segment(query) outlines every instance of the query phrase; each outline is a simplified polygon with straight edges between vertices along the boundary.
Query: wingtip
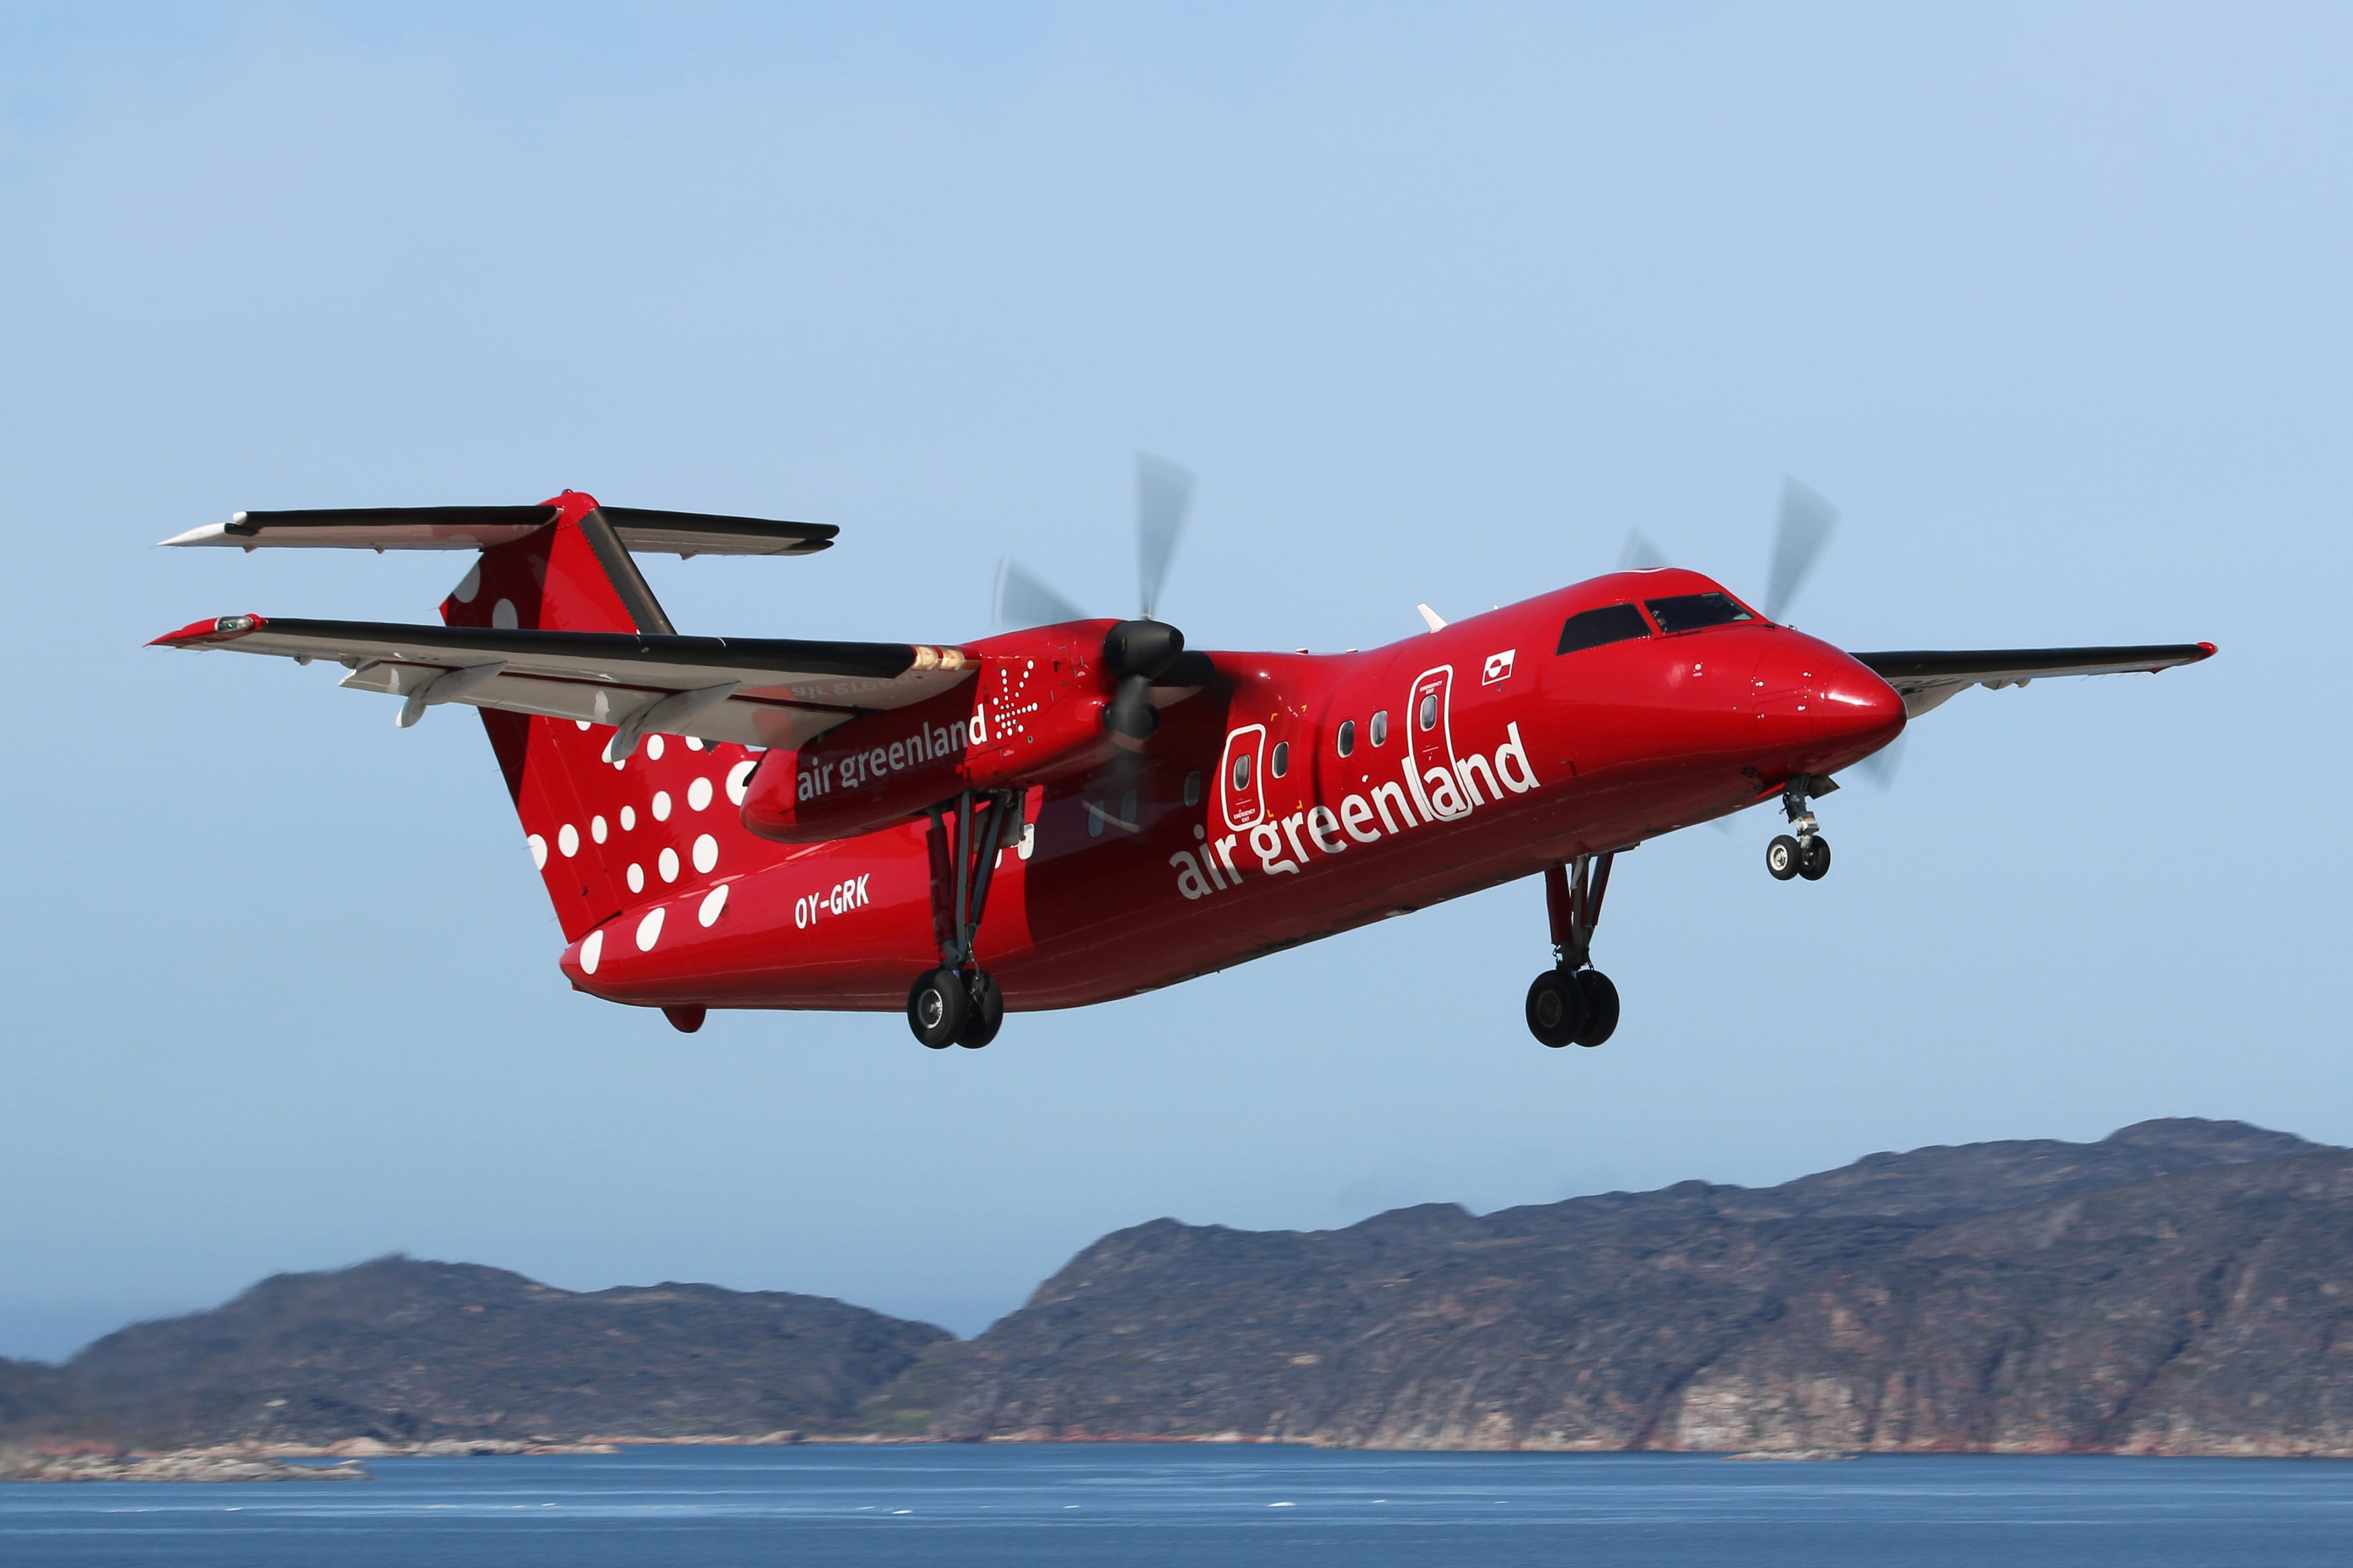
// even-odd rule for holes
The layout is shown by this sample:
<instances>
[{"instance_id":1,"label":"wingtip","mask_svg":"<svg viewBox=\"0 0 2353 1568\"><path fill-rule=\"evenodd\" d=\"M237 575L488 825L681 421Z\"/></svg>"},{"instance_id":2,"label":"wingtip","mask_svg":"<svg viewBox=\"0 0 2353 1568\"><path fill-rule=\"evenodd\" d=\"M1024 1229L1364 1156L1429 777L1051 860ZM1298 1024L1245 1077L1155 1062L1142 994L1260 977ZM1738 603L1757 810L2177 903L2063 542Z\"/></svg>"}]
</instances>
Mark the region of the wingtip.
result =
<instances>
[{"instance_id":1,"label":"wingtip","mask_svg":"<svg viewBox=\"0 0 2353 1568\"><path fill-rule=\"evenodd\" d=\"M222 642L247 635L267 624L259 615L247 614L206 618L152 639L145 647L175 647Z\"/></svg>"},{"instance_id":2,"label":"wingtip","mask_svg":"<svg viewBox=\"0 0 2353 1568\"><path fill-rule=\"evenodd\" d=\"M206 524L158 542L159 547L179 547L216 543L226 538L229 531L229 525L218 523Z\"/></svg>"}]
</instances>

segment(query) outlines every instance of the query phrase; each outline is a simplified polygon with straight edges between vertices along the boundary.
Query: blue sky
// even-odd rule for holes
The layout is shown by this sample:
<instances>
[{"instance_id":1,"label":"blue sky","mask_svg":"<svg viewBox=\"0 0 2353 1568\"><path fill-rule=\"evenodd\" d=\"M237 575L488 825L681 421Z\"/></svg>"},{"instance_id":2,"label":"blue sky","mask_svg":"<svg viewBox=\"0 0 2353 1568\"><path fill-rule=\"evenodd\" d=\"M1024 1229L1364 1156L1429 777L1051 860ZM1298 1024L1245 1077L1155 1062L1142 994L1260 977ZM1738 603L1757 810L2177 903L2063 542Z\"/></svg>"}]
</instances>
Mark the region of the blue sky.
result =
<instances>
[{"instance_id":1,"label":"blue sky","mask_svg":"<svg viewBox=\"0 0 2353 1568\"><path fill-rule=\"evenodd\" d=\"M569 1288L673 1278L821 1292L976 1331L1098 1233L1150 1218L1320 1227L1425 1199L1486 1208L1692 1177L1767 1184L1881 1149L2004 1136L2092 1137L2152 1114L2230 1115L2353 1142L2344 994L2347 542L2353 20L2327 5L11 7L0 24L0 473L12 619L0 1187L0 1353L56 1354L129 1317L205 1305L260 1275L400 1250L504 1265ZM1655 842L1621 862L1597 954L1627 996L1619 1038L1592 1053L1536 1047L1517 1015L1546 948L1539 891L1514 886L1110 1008L1016 1018L987 1053L923 1052L894 1016L720 1016L698 1037L575 995L479 726L448 710L412 731L314 670L142 649L156 632L227 610L422 620L461 568L442 557L161 552L153 541L248 506L532 500L570 485L614 500L833 521L842 543L812 561L654 563L649 570L682 630L944 641L984 633L992 564L1008 551L1086 603L1125 607L1133 453L1148 448L1198 470L1197 510L1162 604L1198 647L1363 647L1612 566L1628 530L1755 594L1784 473L1831 495L1846 521L1794 619L1854 648L2214 639L2224 657L2191 671L1967 694L1918 724L1895 787L1825 802L1838 868L1820 886L1769 881L1760 819Z\"/></svg>"}]
</instances>

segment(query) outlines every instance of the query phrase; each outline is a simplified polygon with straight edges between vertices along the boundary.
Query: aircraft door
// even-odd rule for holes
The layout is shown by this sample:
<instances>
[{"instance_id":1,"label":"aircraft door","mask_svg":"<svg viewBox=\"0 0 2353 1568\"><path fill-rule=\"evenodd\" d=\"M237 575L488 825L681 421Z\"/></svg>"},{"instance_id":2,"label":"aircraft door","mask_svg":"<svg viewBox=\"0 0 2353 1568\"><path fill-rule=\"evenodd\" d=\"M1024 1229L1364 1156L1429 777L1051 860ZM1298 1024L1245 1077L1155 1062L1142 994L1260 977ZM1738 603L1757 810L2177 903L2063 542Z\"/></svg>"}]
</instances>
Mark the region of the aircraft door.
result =
<instances>
[{"instance_id":1,"label":"aircraft door","mask_svg":"<svg viewBox=\"0 0 2353 1568\"><path fill-rule=\"evenodd\" d=\"M1451 735L1451 666L1444 666L1424 672L1412 686L1407 714L1417 795L1424 798L1430 816L1448 820L1466 815L1470 809L1461 794Z\"/></svg>"},{"instance_id":2,"label":"aircraft door","mask_svg":"<svg viewBox=\"0 0 2353 1568\"><path fill-rule=\"evenodd\" d=\"M1228 737L1218 777L1219 796L1227 831L1239 833L1258 824L1263 816L1261 778L1265 733L1264 724L1255 724L1234 729Z\"/></svg>"}]
</instances>

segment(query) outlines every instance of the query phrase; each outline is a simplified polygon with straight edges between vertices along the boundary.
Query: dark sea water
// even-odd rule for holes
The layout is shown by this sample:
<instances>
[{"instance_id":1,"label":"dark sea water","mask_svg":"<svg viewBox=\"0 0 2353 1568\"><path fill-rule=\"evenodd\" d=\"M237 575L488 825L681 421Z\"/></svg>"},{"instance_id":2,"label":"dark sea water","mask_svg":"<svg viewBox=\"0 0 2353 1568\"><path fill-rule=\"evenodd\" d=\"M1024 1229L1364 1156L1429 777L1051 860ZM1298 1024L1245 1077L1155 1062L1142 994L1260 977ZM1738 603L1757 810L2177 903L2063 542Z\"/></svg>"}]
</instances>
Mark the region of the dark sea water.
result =
<instances>
[{"instance_id":1,"label":"dark sea water","mask_svg":"<svg viewBox=\"0 0 2353 1568\"><path fill-rule=\"evenodd\" d=\"M1436 1564L1686 1565L2000 1564L2003 1567L2353 1564L2353 1464L2295 1461L1919 1457L1821 1463L1742 1463L1699 1456L1389 1454L1220 1447L1025 1446L651 1449L608 1456L376 1460L374 1484L104 1484L0 1486L0 1564L171 1564L180 1568L567 1565L842 1564L1350 1565L1358 1568Z\"/></svg>"}]
</instances>

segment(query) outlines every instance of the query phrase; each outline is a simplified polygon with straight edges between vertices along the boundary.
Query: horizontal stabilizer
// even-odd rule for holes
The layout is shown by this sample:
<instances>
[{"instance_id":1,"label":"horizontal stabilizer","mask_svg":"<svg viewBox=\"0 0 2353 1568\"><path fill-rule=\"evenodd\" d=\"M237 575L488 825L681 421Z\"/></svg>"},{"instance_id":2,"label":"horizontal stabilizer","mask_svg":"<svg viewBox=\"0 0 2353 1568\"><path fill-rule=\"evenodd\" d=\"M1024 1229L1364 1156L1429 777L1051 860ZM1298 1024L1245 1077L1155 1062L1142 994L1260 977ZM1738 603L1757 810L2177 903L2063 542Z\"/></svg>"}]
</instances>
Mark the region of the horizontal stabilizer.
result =
<instances>
[{"instance_id":1,"label":"horizontal stabilizer","mask_svg":"<svg viewBox=\"0 0 2353 1568\"><path fill-rule=\"evenodd\" d=\"M1916 717L1970 686L1980 685L1996 689L2049 677L2148 672L2195 663L2212 656L2217 648L2211 643L2175 645L1993 650L1923 650L1852 653L1851 657L1880 675L1904 698L1908 717Z\"/></svg>"},{"instance_id":2,"label":"horizontal stabilizer","mask_svg":"<svg viewBox=\"0 0 2353 1568\"><path fill-rule=\"evenodd\" d=\"M557 505L515 506L315 509L239 512L227 523L205 525L163 542L171 546L356 548L379 551L487 549L516 541L557 520ZM635 552L753 555L806 554L829 547L839 530L830 525L625 507L599 508L625 546Z\"/></svg>"},{"instance_id":3,"label":"horizontal stabilizer","mask_svg":"<svg viewBox=\"0 0 2353 1568\"><path fill-rule=\"evenodd\" d=\"M617 750L625 755L639 733L670 733L754 746L797 746L860 713L906 707L951 689L973 672L960 649L912 645L366 623L231 616L195 623L151 644L195 650L220 648L336 662L351 671L342 685L401 696L405 724L443 701L616 727L628 739Z\"/></svg>"}]
</instances>

